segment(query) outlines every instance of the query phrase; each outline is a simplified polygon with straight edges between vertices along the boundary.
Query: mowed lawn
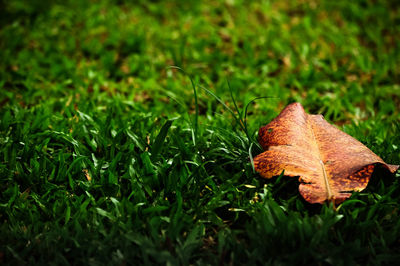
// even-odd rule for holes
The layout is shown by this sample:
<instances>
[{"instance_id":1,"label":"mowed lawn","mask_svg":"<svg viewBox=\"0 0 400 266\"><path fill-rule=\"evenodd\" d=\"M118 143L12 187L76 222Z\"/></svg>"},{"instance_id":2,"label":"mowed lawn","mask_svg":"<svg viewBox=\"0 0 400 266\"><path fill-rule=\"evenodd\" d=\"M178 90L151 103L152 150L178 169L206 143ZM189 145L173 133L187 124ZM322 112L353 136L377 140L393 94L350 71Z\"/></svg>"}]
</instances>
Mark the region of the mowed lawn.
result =
<instances>
[{"instance_id":1,"label":"mowed lawn","mask_svg":"<svg viewBox=\"0 0 400 266\"><path fill-rule=\"evenodd\" d=\"M400 260L400 174L392 175L376 170L368 187L338 206L307 203L298 192L298 179L281 177L268 180L263 179L253 170L252 159L262 151L257 141L258 128L268 123L289 103L300 102L309 113L323 114L328 121L362 142L389 164L400 164L400 6L398 1L369 0L251 1L232 0L219 1L77 1L1 0L0 9L0 265L131 265L150 264L173 265L368 265L392 264Z\"/></svg>"}]
</instances>

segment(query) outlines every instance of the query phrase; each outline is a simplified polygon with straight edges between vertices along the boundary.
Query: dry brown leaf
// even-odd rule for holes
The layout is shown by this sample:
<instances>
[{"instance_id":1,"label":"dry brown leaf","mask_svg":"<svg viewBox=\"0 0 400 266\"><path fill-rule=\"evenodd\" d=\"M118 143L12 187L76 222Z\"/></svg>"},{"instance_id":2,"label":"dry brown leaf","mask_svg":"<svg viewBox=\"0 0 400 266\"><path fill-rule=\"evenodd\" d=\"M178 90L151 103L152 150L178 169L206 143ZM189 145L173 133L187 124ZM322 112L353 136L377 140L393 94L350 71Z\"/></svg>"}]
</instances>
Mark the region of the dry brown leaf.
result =
<instances>
[{"instance_id":1,"label":"dry brown leaf","mask_svg":"<svg viewBox=\"0 0 400 266\"><path fill-rule=\"evenodd\" d=\"M82 171L85 175L85 176L89 182L90 180L91 182L92 178L90 174L87 169L83 169Z\"/></svg>"},{"instance_id":2,"label":"dry brown leaf","mask_svg":"<svg viewBox=\"0 0 400 266\"><path fill-rule=\"evenodd\" d=\"M311 203L321 203L328 201L339 203L350 197L352 191L362 191L367 186L374 168L379 164L394 173L400 166L386 164L382 159L357 140L325 121L322 115L314 115L306 114L300 103L289 104L271 123L259 129L259 142L265 151L257 156L254 160L255 169L262 177L270 178L281 174L284 169L284 176L299 177L299 190L304 199Z\"/></svg>"}]
</instances>

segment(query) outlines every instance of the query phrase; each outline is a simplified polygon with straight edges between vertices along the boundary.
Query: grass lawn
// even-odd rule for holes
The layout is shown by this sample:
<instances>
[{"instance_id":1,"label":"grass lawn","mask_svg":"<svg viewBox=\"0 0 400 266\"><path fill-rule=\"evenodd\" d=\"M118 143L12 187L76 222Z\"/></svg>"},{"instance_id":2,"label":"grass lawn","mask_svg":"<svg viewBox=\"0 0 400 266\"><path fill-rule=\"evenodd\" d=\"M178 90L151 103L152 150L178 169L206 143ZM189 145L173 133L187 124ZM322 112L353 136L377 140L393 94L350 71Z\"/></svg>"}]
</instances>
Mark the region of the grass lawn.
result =
<instances>
[{"instance_id":1,"label":"grass lawn","mask_svg":"<svg viewBox=\"0 0 400 266\"><path fill-rule=\"evenodd\" d=\"M400 259L400 173L390 176L376 170L368 187L337 207L306 203L298 192L296 178L262 179L253 169L251 159L262 151L257 142L257 129L268 123L289 103L300 101L308 113L322 113L326 119L362 142L389 164L400 164L400 4L396 1L371 0L251 1L139 1L131 2L104 0L80 1L0 0L0 264L11 265L135 265L140 264L185 265L270 265L310 264L315 265L392 264Z\"/></svg>"}]
</instances>

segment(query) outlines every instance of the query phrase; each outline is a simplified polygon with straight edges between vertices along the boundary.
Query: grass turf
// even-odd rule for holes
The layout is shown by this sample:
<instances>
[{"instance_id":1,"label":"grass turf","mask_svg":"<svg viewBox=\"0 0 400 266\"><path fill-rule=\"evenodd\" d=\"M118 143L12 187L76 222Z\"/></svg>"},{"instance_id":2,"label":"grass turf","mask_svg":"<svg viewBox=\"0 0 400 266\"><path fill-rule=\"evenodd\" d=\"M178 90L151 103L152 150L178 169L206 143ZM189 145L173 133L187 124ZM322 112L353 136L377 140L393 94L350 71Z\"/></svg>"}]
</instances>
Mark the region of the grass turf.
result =
<instances>
[{"instance_id":1,"label":"grass turf","mask_svg":"<svg viewBox=\"0 0 400 266\"><path fill-rule=\"evenodd\" d=\"M356 193L335 210L331 207L307 204L298 193L296 179L262 180L253 170L249 159L262 151L256 141L257 129L271 120L289 102L300 101L309 113L322 113L330 121L365 144L388 163L400 163L400 136L399 132L400 78L400 10L396 1L208 1L204 3L184 1L138 1L134 4L121 1L0 1L0 134L0 264L61 264L118 265L142 263L149 264L317 264L321 265L388 264L400 260L399 173L394 178L377 171L366 191ZM253 98L269 97L255 101L246 106Z\"/></svg>"}]
</instances>

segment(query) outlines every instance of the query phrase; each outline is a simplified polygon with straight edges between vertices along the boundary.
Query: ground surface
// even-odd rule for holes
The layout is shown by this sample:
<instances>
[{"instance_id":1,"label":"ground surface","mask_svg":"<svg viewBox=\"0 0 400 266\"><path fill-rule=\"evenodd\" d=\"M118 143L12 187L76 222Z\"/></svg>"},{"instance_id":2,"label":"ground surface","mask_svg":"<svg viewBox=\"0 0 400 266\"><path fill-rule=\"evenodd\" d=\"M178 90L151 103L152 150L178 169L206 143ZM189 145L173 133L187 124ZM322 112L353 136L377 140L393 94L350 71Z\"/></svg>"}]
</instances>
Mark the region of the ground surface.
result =
<instances>
[{"instance_id":1,"label":"ground surface","mask_svg":"<svg viewBox=\"0 0 400 266\"><path fill-rule=\"evenodd\" d=\"M26 265L38 264L121 265L142 263L178 265L199 264L289 264L297 263L325 265L388 264L400 259L400 193L399 175L391 177L377 172L367 190L354 195L334 211L332 207L307 204L298 193L296 180L280 178L267 181L255 174L249 159L262 151L256 143L258 127L267 124L288 103L300 101L309 113L323 113L326 119L362 142L389 163L400 164L400 11L398 1L209 1L201 5L186 1L138 1L135 5L116 1L3 1L0 11L0 263ZM248 105L247 124L243 124L244 110L247 103L260 96L272 97L258 100ZM182 71L168 66L180 66ZM190 76L196 89L196 98Z\"/></svg>"}]
</instances>

